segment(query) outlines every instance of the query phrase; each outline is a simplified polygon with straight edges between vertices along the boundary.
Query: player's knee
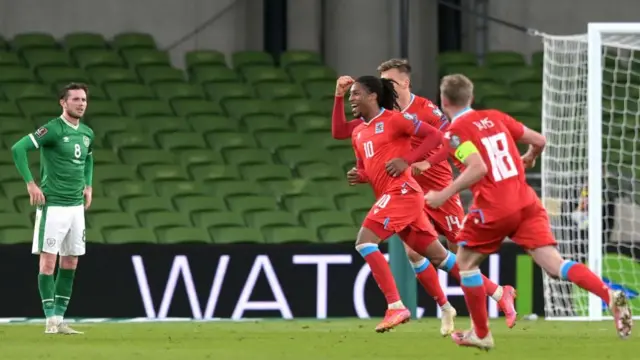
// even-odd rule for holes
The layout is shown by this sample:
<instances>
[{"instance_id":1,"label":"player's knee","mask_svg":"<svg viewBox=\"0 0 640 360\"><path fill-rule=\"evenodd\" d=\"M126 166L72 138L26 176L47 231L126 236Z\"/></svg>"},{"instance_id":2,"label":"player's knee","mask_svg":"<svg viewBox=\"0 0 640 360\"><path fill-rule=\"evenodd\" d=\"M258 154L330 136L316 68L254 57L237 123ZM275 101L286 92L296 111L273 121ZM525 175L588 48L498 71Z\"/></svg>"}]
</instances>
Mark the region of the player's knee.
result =
<instances>
[{"instance_id":1,"label":"player's knee","mask_svg":"<svg viewBox=\"0 0 640 360\"><path fill-rule=\"evenodd\" d=\"M409 260L412 264L419 263L421 263L425 258L421 255L414 251L412 249L405 245L406 252Z\"/></svg>"},{"instance_id":2,"label":"player's knee","mask_svg":"<svg viewBox=\"0 0 640 360\"><path fill-rule=\"evenodd\" d=\"M55 269L57 256L55 254L45 253L44 252L40 254L39 263L39 273L48 275L52 275L53 274Z\"/></svg>"},{"instance_id":3,"label":"player's knee","mask_svg":"<svg viewBox=\"0 0 640 360\"><path fill-rule=\"evenodd\" d=\"M361 227L358 233L356 241L356 247L360 245L369 244L377 244L380 242L380 238L370 229L366 228L365 226Z\"/></svg>"},{"instance_id":4,"label":"player's knee","mask_svg":"<svg viewBox=\"0 0 640 360\"><path fill-rule=\"evenodd\" d=\"M74 256L61 256L60 261L60 267L64 269L76 269L77 267L78 261L78 257Z\"/></svg>"}]
</instances>

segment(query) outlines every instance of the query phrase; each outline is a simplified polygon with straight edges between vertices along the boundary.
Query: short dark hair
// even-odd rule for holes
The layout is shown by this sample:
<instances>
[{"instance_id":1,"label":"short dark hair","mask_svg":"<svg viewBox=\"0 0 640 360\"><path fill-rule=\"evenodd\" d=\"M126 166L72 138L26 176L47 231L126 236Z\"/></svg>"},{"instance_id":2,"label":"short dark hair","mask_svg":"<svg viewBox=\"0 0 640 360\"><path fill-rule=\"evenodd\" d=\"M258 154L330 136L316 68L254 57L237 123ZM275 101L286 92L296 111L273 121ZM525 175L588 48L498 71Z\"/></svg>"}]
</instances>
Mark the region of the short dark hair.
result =
<instances>
[{"instance_id":1,"label":"short dark hair","mask_svg":"<svg viewBox=\"0 0 640 360\"><path fill-rule=\"evenodd\" d=\"M72 82L61 88L58 95L59 95L59 100L67 99L68 95L69 90L83 90L87 95L87 97L89 93L87 84L82 83L78 83Z\"/></svg>"},{"instance_id":2,"label":"short dark hair","mask_svg":"<svg viewBox=\"0 0 640 360\"><path fill-rule=\"evenodd\" d=\"M381 64L377 67L378 72L382 72L387 71L393 69L397 69L399 72L409 74L411 73L411 66L408 61L409 60L403 59L391 59L386 61Z\"/></svg>"}]
</instances>

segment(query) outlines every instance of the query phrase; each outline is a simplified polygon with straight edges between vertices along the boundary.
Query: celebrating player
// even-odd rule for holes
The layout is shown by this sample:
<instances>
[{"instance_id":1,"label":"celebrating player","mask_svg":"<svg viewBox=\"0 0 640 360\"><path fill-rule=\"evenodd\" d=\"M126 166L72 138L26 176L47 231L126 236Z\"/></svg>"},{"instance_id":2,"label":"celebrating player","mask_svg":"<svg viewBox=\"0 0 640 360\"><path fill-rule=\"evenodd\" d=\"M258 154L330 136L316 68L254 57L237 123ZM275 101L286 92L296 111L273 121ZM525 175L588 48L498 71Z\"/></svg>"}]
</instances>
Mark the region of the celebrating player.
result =
<instances>
[{"instance_id":1,"label":"celebrating player","mask_svg":"<svg viewBox=\"0 0 640 360\"><path fill-rule=\"evenodd\" d=\"M85 226L84 211L89 208L92 198L92 183L93 169L92 146L94 134L90 128L79 122L87 107L87 86L83 84L70 83L60 91L59 102L63 110L61 115L20 140L12 148L14 161L19 172L26 182L31 204L37 206L32 252L40 255L38 285L46 320L45 334L81 334L70 327L63 321L71 296L74 278L78 261L78 256L85 255ZM39 149L41 153L41 182L40 187L35 183L28 164L27 151ZM53 276L58 253L60 257L60 265L55 282Z\"/></svg>"},{"instance_id":2,"label":"celebrating player","mask_svg":"<svg viewBox=\"0 0 640 360\"><path fill-rule=\"evenodd\" d=\"M457 261L462 279L462 287L473 323L472 330L451 334L453 339L458 345L490 349L495 345L489 329L483 281L478 267L487 256L498 251L503 240L507 236L527 251L538 265L552 277L570 281L582 288L602 298L612 311L617 332L623 338L630 334L632 325L631 311L625 294L621 291L612 291L592 272L583 264L563 259L555 247L556 243L550 229L548 216L535 192L526 182L524 167L532 168L545 145L546 139L540 134L527 128L509 116L496 110L476 111L470 108L473 98L473 83L463 75L449 75L442 79L440 90L443 109L453 122L445 134L445 146L459 162L462 172L454 182L440 191L430 191L425 198L429 206L437 208L464 188L471 187L474 196L473 203L458 236L461 247L458 253ZM520 158L516 141L529 145L529 150ZM420 169L423 164L417 162L414 166Z\"/></svg>"},{"instance_id":3,"label":"celebrating player","mask_svg":"<svg viewBox=\"0 0 640 360\"><path fill-rule=\"evenodd\" d=\"M402 112L410 115L438 129L445 130L449 123L447 117L429 100L412 94L410 88L410 77L411 67L406 60L392 59L383 63L378 67L381 77L393 80L398 96L398 103ZM405 248L418 280L428 294L435 299L442 310L441 334L448 335L454 330L453 320L456 314L455 310L450 304L440 285L436 270L426 259L412 250L405 243ZM453 276L458 275L452 267L455 262L455 255L457 248L455 241L464 213L458 194L449 199L445 205L438 209L426 208L427 214L438 232L446 237L451 251L447 260L442 262L440 266L445 271L454 271ZM345 139L351 135L356 126L362 123L361 118L347 123L344 113L343 96L353 81L352 77L344 76L338 79L332 122L332 136L337 139ZM514 327L516 319L516 312L514 306L515 290L510 286L501 287L484 277L486 293L497 301L503 312L508 326ZM430 170L423 175L419 173L413 175L425 193L432 189L441 190L452 182L452 172L448 163L441 162L433 165ZM397 160L387 168L393 173L405 170L408 166L406 161ZM420 145L421 139L413 137L413 147ZM435 149L426 155L437 157Z\"/></svg>"}]
</instances>

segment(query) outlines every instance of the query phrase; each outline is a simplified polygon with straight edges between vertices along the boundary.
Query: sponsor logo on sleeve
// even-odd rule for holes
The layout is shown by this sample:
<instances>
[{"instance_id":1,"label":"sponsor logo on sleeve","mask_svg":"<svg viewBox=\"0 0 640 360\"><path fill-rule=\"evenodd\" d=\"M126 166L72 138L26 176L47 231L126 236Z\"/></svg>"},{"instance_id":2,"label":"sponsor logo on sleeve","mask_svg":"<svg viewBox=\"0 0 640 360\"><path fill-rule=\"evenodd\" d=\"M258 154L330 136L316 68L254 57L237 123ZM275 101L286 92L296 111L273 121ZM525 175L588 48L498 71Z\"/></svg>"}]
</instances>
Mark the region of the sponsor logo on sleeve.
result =
<instances>
[{"instance_id":1,"label":"sponsor logo on sleeve","mask_svg":"<svg viewBox=\"0 0 640 360\"><path fill-rule=\"evenodd\" d=\"M48 132L48 129L44 127L40 127L40 128L36 130L34 134L35 134L36 137L41 138Z\"/></svg>"}]
</instances>

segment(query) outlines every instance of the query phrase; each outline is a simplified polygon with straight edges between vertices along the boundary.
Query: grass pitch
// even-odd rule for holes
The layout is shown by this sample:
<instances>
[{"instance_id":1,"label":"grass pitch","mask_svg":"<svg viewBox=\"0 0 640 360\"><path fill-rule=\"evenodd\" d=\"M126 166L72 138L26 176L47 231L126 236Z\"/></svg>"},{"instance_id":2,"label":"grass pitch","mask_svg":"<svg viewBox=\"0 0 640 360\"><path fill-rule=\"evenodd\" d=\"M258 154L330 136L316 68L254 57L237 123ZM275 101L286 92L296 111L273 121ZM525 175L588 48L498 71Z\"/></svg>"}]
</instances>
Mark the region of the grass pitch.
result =
<instances>
[{"instance_id":1,"label":"grass pitch","mask_svg":"<svg viewBox=\"0 0 640 360\"><path fill-rule=\"evenodd\" d=\"M457 347L450 339L439 336L439 319L423 319L400 326L391 333L379 334L373 331L377 321L346 319L325 321L314 320L241 322L122 323L72 324L78 330L86 332L83 336L43 335L44 325L13 324L0 326L0 360L58 359L71 360L127 359L182 360L211 359L215 360L266 359L291 360L332 359L490 359L494 360L573 359L636 359L640 350L640 341L632 336L624 341L617 338L612 322L573 322L521 321L510 331L501 320L491 321L496 348L489 352ZM469 319L457 318L458 325L465 327L469 325Z\"/></svg>"}]
</instances>

